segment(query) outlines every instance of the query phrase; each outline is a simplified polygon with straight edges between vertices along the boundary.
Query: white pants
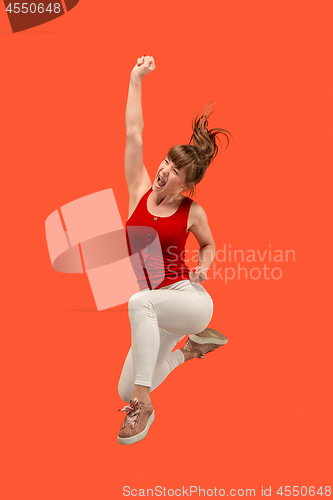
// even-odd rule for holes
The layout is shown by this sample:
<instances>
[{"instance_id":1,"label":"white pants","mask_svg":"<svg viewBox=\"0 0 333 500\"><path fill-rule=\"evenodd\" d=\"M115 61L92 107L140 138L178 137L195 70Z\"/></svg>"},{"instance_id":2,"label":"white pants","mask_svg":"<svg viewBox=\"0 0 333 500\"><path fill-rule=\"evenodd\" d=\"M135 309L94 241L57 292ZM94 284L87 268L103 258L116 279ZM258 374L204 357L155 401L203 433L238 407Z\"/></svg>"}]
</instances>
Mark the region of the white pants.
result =
<instances>
[{"instance_id":1,"label":"white pants","mask_svg":"<svg viewBox=\"0 0 333 500\"><path fill-rule=\"evenodd\" d=\"M132 396L135 384L150 387L152 392L165 379L172 370L184 362L183 353L178 349L172 352L176 344L186 335L198 333L205 329L211 320L213 312L213 302L209 294L202 285L187 280L183 280L156 290L145 289L133 295L128 302L128 307L131 330L132 346L127 355L119 381L118 390L120 397L125 401L129 401Z\"/></svg>"}]
</instances>

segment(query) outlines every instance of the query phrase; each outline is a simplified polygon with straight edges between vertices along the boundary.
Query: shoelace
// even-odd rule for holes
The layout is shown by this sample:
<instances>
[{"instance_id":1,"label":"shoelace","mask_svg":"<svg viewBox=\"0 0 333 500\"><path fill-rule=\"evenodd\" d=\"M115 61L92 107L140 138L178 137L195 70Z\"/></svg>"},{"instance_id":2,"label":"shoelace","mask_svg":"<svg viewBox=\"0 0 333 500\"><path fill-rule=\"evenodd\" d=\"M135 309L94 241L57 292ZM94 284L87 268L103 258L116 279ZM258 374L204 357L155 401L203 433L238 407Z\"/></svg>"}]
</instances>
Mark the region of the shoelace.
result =
<instances>
[{"instance_id":1,"label":"shoelace","mask_svg":"<svg viewBox=\"0 0 333 500\"><path fill-rule=\"evenodd\" d=\"M131 400L129 405L125 405L122 409L118 409L118 411L123 411L127 413L126 417L125 417L128 424L134 424L136 420L140 411L140 406L138 400Z\"/></svg>"},{"instance_id":2,"label":"shoelace","mask_svg":"<svg viewBox=\"0 0 333 500\"><path fill-rule=\"evenodd\" d=\"M191 340L189 339L188 339L184 347L185 350L191 351L197 347L194 347ZM198 357L198 359L205 359L205 355L203 354L200 354ZM212 349L211 349L205 353L206 354L215 350L216 348ZM198 344L197 344L198 346L200 345Z\"/></svg>"}]
</instances>

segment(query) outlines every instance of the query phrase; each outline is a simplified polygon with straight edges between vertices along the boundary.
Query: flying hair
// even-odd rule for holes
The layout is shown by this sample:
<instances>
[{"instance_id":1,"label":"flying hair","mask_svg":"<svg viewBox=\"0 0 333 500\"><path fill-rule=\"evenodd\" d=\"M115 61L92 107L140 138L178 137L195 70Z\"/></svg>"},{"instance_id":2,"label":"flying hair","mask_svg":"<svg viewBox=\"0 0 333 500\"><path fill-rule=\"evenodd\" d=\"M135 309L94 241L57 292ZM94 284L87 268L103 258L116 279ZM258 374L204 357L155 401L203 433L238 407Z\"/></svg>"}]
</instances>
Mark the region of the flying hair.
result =
<instances>
[{"instance_id":1,"label":"flying hair","mask_svg":"<svg viewBox=\"0 0 333 500\"><path fill-rule=\"evenodd\" d=\"M227 145L225 149L229 146L229 135L232 137L231 133L224 129L220 128L216 128L209 130L208 120L212 112L212 109L215 103L208 103L192 120L192 134L189 143L185 145L177 145L170 149L167 155L170 159L177 167L186 171L186 183L189 187L190 192L189 196L192 197L194 193L194 188L203 178L207 169L215 158L218 152L217 138L220 144L219 134L223 134L227 139ZM189 186L193 183L193 187Z\"/></svg>"}]
</instances>

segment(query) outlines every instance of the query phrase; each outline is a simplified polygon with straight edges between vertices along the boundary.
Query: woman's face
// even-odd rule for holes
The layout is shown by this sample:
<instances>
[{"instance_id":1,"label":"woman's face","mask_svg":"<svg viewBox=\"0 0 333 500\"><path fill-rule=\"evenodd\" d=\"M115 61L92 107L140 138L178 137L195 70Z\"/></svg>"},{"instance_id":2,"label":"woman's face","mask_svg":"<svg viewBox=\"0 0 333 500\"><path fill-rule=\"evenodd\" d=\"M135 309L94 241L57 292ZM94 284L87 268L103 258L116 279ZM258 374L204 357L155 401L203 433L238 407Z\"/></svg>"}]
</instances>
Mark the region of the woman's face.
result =
<instances>
[{"instance_id":1,"label":"woman's face","mask_svg":"<svg viewBox=\"0 0 333 500\"><path fill-rule=\"evenodd\" d=\"M158 169L156 177L153 184L153 191L157 193L163 193L164 195L175 194L179 193L186 189L185 181L186 175L184 169L180 169L171 162L167 156L161 163Z\"/></svg>"}]
</instances>

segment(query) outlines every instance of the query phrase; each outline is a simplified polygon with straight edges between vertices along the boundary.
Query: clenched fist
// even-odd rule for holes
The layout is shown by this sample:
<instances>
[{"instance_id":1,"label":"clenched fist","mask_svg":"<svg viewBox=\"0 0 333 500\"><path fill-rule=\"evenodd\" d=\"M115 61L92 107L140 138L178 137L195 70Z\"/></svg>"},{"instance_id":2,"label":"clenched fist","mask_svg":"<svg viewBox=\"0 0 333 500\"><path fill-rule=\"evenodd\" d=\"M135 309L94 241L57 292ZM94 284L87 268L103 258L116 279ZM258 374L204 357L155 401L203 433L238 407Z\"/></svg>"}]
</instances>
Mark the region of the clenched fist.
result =
<instances>
[{"instance_id":1,"label":"clenched fist","mask_svg":"<svg viewBox=\"0 0 333 500\"><path fill-rule=\"evenodd\" d=\"M197 266L196 268L191 270L190 272L190 276L189 277L191 282L200 284L204 281L207 280L207 275L205 270L201 267Z\"/></svg>"},{"instance_id":2,"label":"clenched fist","mask_svg":"<svg viewBox=\"0 0 333 500\"><path fill-rule=\"evenodd\" d=\"M131 72L131 75L139 76L141 80L145 75L146 75L155 69L155 62L153 57L151 56L146 55L137 59L137 63L134 67Z\"/></svg>"}]
</instances>

